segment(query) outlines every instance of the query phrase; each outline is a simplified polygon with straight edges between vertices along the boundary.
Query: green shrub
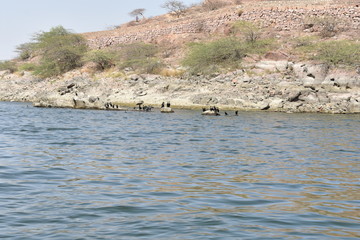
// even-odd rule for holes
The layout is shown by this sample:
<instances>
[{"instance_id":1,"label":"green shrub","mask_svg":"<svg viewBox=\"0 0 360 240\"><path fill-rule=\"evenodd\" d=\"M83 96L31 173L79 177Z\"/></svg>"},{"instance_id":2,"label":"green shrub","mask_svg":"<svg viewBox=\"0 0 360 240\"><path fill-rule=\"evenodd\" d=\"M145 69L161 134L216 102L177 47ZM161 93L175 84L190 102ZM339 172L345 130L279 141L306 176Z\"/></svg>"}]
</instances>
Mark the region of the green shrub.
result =
<instances>
[{"instance_id":1,"label":"green shrub","mask_svg":"<svg viewBox=\"0 0 360 240\"><path fill-rule=\"evenodd\" d=\"M305 36L303 37L298 37L291 40L295 48L299 48L313 46L315 42L319 41L319 39L318 37L310 36Z\"/></svg>"},{"instance_id":2,"label":"green shrub","mask_svg":"<svg viewBox=\"0 0 360 240\"><path fill-rule=\"evenodd\" d=\"M133 59L125 61L120 64L120 68L124 69L126 68L130 68L140 73L144 73L155 74L159 73L162 68L164 65L161 60L160 60L156 58L148 58L146 59Z\"/></svg>"},{"instance_id":3,"label":"green shrub","mask_svg":"<svg viewBox=\"0 0 360 240\"><path fill-rule=\"evenodd\" d=\"M265 53L268 49L270 42L269 40L258 41L253 43L242 41L233 37L220 39L212 42L203 43L199 43L193 44L189 46L189 51L187 55L182 62L184 66L188 67L191 74L210 74L216 71L222 71L222 69L228 70L237 68L241 64L241 60L248 54L260 54Z\"/></svg>"},{"instance_id":4,"label":"green shrub","mask_svg":"<svg viewBox=\"0 0 360 240\"><path fill-rule=\"evenodd\" d=\"M33 72L41 77L50 77L64 73L80 66L82 57L87 50L86 41L80 35L74 34L60 26L52 28L49 32L42 32L34 35L34 42L19 46L18 49L23 57L21 58L26 58L30 52L39 56L40 56L40 62Z\"/></svg>"},{"instance_id":5,"label":"green shrub","mask_svg":"<svg viewBox=\"0 0 360 240\"><path fill-rule=\"evenodd\" d=\"M293 47L294 54L301 58L299 59L305 60L309 59L309 56L313 55L316 51L316 45L319 40L319 37L309 36L304 36L306 37L301 37L295 38L290 41L292 42L291 44Z\"/></svg>"},{"instance_id":6,"label":"green shrub","mask_svg":"<svg viewBox=\"0 0 360 240\"><path fill-rule=\"evenodd\" d=\"M2 71L7 70L11 72L9 73L13 73L17 71L17 66L15 62L11 61L0 61L0 71Z\"/></svg>"},{"instance_id":7,"label":"green shrub","mask_svg":"<svg viewBox=\"0 0 360 240\"><path fill-rule=\"evenodd\" d=\"M87 52L84 57L83 60L86 62L92 62L96 64L98 70L102 70L102 71L111 67L115 65L114 63L116 58L116 53L115 51L107 50L92 50L94 51Z\"/></svg>"},{"instance_id":8,"label":"green shrub","mask_svg":"<svg viewBox=\"0 0 360 240\"><path fill-rule=\"evenodd\" d=\"M272 39L261 39L254 42L246 42L248 41L243 42L243 45L245 50L247 54L252 54L261 55L266 53L271 50L274 46L274 40Z\"/></svg>"},{"instance_id":9,"label":"green shrub","mask_svg":"<svg viewBox=\"0 0 360 240\"><path fill-rule=\"evenodd\" d=\"M120 46L120 52L122 59L126 60L139 59L149 58L153 57L158 53L158 49L155 45L143 43L132 43L134 44L129 44Z\"/></svg>"},{"instance_id":10,"label":"green shrub","mask_svg":"<svg viewBox=\"0 0 360 240\"><path fill-rule=\"evenodd\" d=\"M342 65L350 67L356 67L360 66L360 43L352 41L346 40L342 40L338 41L333 41L323 42L316 45L316 54L313 59L336 66Z\"/></svg>"},{"instance_id":11,"label":"green shrub","mask_svg":"<svg viewBox=\"0 0 360 240\"><path fill-rule=\"evenodd\" d=\"M158 48L154 45L142 43L136 43L132 44L124 45L120 46L119 55L120 60L118 64L120 68L124 69L127 68L131 68L136 71L144 73L156 73L162 68L163 64L156 56L158 52Z\"/></svg>"},{"instance_id":12,"label":"green shrub","mask_svg":"<svg viewBox=\"0 0 360 240\"><path fill-rule=\"evenodd\" d=\"M59 75L62 71L57 65L55 62L45 61L44 61L40 63L42 64L37 65L34 70L34 74L44 78L51 77Z\"/></svg>"},{"instance_id":13,"label":"green shrub","mask_svg":"<svg viewBox=\"0 0 360 240\"><path fill-rule=\"evenodd\" d=\"M22 60L27 60L35 55L35 43L29 42L31 43L25 43L18 46L17 46L16 50L18 53L18 57Z\"/></svg>"},{"instance_id":14,"label":"green shrub","mask_svg":"<svg viewBox=\"0 0 360 240\"><path fill-rule=\"evenodd\" d=\"M217 71L224 67L233 68L239 65L242 59L246 54L246 53L242 44L240 41L234 38L224 38L216 41L204 43L198 43L190 45L189 53L188 54L183 61L183 65L187 66L189 68L190 72L194 74L198 73L207 74Z\"/></svg>"},{"instance_id":15,"label":"green shrub","mask_svg":"<svg viewBox=\"0 0 360 240\"><path fill-rule=\"evenodd\" d=\"M261 31L259 27L255 24L250 22L244 21L238 21L234 23L232 27L232 31L236 34L239 33L243 36L245 41L253 43L260 39L261 33Z\"/></svg>"},{"instance_id":16,"label":"green shrub","mask_svg":"<svg viewBox=\"0 0 360 240\"><path fill-rule=\"evenodd\" d=\"M343 40L329 41L319 42L314 38L302 38L295 41L300 43L294 45L296 54L302 56L304 60L316 60L334 66L339 66L356 67L360 66L360 43L348 40Z\"/></svg>"},{"instance_id":17,"label":"green shrub","mask_svg":"<svg viewBox=\"0 0 360 240\"><path fill-rule=\"evenodd\" d=\"M20 64L19 69L21 71L34 71L37 67L37 65L33 63L25 63L21 65Z\"/></svg>"}]
</instances>

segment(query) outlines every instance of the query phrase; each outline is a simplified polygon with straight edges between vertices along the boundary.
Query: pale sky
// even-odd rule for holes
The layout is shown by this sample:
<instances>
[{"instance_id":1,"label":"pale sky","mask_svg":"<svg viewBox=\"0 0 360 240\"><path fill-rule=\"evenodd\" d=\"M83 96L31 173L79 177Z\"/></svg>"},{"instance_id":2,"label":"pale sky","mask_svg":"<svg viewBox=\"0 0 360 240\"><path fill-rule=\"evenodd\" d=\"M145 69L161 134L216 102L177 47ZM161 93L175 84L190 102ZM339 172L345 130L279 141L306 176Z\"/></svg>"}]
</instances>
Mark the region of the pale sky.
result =
<instances>
[{"instance_id":1,"label":"pale sky","mask_svg":"<svg viewBox=\"0 0 360 240\"><path fill-rule=\"evenodd\" d=\"M132 20L128 13L137 8L145 8L145 17L156 16L167 12L166 10L160 7L167 0L0 0L0 60L4 60L11 59L17 56L15 50L18 45L31 41L33 34L42 31L47 31L52 27L61 25L65 28L77 33L89 32L105 30L113 26L121 24ZM194 3L198 3L202 0L182 0L182 2L188 5Z\"/></svg>"}]
</instances>

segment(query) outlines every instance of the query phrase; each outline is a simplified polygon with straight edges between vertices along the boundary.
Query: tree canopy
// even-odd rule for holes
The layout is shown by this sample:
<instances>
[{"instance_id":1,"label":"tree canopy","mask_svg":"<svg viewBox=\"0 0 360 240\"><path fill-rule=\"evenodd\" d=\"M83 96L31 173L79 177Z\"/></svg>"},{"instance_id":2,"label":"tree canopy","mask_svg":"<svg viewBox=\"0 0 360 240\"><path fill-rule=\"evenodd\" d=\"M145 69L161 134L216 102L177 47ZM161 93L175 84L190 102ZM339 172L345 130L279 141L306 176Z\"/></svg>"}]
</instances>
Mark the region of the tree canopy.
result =
<instances>
[{"instance_id":1,"label":"tree canopy","mask_svg":"<svg viewBox=\"0 0 360 240\"><path fill-rule=\"evenodd\" d=\"M183 2L175 0L168 0L168 1L164 3L161 7L166 9L168 10L172 13L178 17L179 17L183 14L184 14L187 7L186 6Z\"/></svg>"},{"instance_id":2,"label":"tree canopy","mask_svg":"<svg viewBox=\"0 0 360 240\"><path fill-rule=\"evenodd\" d=\"M138 16L142 16L144 19L144 15L145 9L143 8L140 8L136 9L130 12L129 15L135 17L136 17L137 20L138 18Z\"/></svg>"},{"instance_id":3,"label":"tree canopy","mask_svg":"<svg viewBox=\"0 0 360 240\"><path fill-rule=\"evenodd\" d=\"M42 32L38 33L33 36L33 41L34 42L19 46L20 56L30 51L41 58L40 63L35 70L35 73L43 77L49 77L61 74L80 66L82 57L87 50L86 40L82 36L75 34L61 26L51 28L49 32Z\"/></svg>"}]
</instances>

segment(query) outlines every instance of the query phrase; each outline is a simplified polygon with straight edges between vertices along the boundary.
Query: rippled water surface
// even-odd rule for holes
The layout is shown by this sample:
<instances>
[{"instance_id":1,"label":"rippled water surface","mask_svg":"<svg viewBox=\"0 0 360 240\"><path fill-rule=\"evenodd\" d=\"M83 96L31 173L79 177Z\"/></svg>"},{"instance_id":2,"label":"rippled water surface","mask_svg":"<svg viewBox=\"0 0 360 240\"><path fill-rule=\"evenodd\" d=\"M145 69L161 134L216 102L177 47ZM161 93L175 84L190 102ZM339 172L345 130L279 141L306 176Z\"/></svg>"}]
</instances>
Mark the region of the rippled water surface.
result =
<instances>
[{"instance_id":1,"label":"rippled water surface","mask_svg":"<svg viewBox=\"0 0 360 240\"><path fill-rule=\"evenodd\" d=\"M160 114L157 110L151 113L77 110L69 109L39 109L20 103L0 103L0 238L7 239L219 239L360 239L360 130L360 115L289 114L256 112L241 113L237 116L203 117L196 111L177 110L175 114Z\"/></svg>"}]
</instances>

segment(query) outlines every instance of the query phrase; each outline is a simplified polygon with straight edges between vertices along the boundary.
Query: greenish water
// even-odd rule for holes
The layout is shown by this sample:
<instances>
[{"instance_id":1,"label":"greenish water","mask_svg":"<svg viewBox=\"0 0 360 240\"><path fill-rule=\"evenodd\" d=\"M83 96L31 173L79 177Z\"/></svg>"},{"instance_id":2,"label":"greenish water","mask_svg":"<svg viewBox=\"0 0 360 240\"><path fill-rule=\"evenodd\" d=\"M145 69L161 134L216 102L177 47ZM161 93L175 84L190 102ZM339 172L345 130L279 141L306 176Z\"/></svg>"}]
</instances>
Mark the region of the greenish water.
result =
<instances>
[{"instance_id":1,"label":"greenish water","mask_svg":"<svg viewBox=\"0 0 360 240\"><path fill-rule=\"evenodd\" d=\"M241 113L237 116L218 117L201 116L199 112L180 110L173 114L131 112L91 111L67 109L39 109L20 103L0 103L0 238L5 239L338 239L360 239L360 185L359 175L360 148L360 115L290 114L254 112Z\"/></svg>"}]
</instances>

